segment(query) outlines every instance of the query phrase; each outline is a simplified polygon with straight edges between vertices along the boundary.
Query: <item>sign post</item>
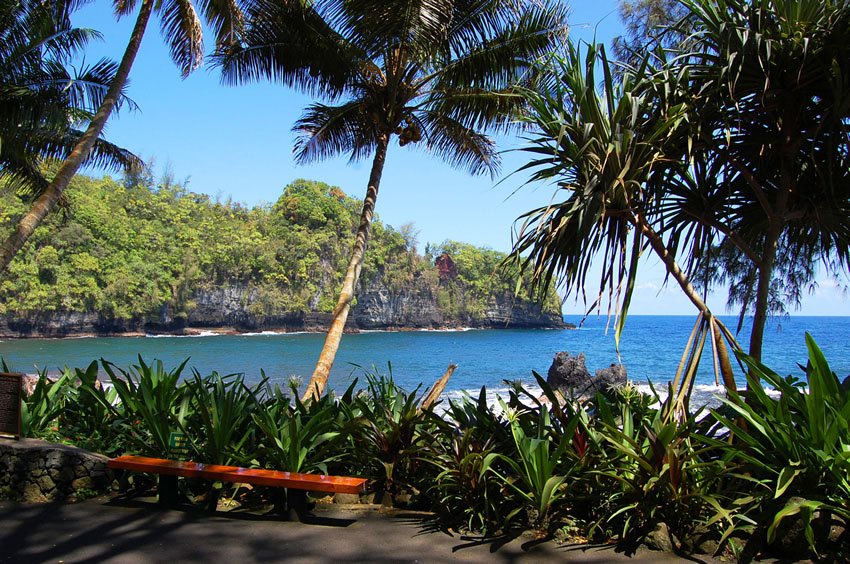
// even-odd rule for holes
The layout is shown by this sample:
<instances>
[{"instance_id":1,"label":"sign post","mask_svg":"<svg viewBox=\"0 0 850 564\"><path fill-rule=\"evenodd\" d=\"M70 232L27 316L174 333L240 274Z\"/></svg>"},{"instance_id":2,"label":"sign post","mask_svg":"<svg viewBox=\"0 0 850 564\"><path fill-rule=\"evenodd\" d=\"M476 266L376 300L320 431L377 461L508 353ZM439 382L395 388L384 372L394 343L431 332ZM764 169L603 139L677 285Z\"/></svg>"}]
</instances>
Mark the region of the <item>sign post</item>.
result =
<instances>
[{"instance_id":1,"label":"sign post","mask_svg":"<svg viewBox=\"0 0 850 564\"><path fill-rule=\"evenodd\" d=\"M181 432L171 432L169 436L169 456L177 458L184 458L188 456L190 452L188 440L187 436Z\"/></svg>"},{"instance_id":2,"label":"sign post","mask_svg":"<svg viewBox=\"0 0 850 564\"><path fill-rule=\"evenodd\" d=\"M0 373L0 435L6 435L19 439L21 435L21 415L23 374L17 373Z\"/></svg>"}]
</instances>

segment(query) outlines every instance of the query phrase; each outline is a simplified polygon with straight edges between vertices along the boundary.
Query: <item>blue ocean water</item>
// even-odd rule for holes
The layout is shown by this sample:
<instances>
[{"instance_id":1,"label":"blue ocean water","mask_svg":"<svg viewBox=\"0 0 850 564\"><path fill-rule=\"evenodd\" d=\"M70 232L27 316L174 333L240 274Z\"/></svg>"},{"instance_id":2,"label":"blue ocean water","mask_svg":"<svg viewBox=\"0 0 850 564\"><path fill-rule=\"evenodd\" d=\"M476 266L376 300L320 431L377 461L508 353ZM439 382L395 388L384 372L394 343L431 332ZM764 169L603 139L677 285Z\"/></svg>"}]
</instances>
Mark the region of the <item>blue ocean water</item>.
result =
<instances>
[{"instance_id":1,"label":"blue ocean water","mask_svg":"<svg viewBox=\"0 0 850 564\"><path fill-rule=\"evenodd\" d=\"M388 373L389 362L396 382L408 389L434 382L451 362L459 365L446 390L454 395L463 390L504 389L503 380L520 380L533 385L532 370L545 376L555 352L564 350L574 354L584 352L591 372L618 361L612 329L606 331L607 319L591 316L578 330L492 330L373 332L345 335L331 375L330 388L343 389L364 371L356 366ZM284 382L293 376L307 381L324 340L324 334L260 334L248 335L215 335L191 337L138 337L4 340L0 344L0 354L14 371L32 372L37 368L85 367L91 361L102 357L124 368L134 363L139 354L148 362L159 358L170 368L191 357L188 366L196 368L201 374L242 372L252 381L260 378L261 370L274 381ZM687 316L631 316L621 340L620 359L627 367L629 378L639 384L650 381L663 387L674 375L695 319ZM850 317L787 317L770 321L765 337L764 363L780 374L802 374L796 363L806 363L805 333L810 331L824 352L833 370L842 378L850 372ZM707 356L701 367L697 382L700 393L707 397L716 392L712 362ZM738 339L745 347L750 333L746 325ZM577 324L582 318L568 315L564 319ZM735 318L726 318L727 325L734 328Z\"/></svg>"}]
</instances>

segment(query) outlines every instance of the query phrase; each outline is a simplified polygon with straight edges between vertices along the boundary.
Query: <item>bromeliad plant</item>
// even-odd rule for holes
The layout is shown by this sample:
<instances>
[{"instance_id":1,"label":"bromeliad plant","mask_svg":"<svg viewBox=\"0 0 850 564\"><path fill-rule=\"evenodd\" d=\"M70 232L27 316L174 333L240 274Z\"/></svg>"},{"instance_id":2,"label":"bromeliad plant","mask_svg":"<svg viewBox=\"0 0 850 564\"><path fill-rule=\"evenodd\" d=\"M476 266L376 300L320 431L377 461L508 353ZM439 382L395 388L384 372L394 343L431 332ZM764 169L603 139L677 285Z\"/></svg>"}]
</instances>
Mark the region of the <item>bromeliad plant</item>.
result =
<instances>
[{"instance_id":1,"label":"bromeliad plant","mask_svg":"<svg viewBox=\"0 0 850 564\"><path fill-rule=\"evenodd\" d=\"M356 396L350 406L343 405L352 424L352 432L365 468L372 473L379 485L382 503L390 506L402 487L410 486L409 478L419 465L419 452L432 419L432 411L419 409L419 387L409 393L397 386L393 380L390 366L390 375L367 374L367 391Z\"/></svg>"},{"instance_id":2,"label":"bromeliad plant","mask_svg":"<svg viewBox=\"0 0 850 564\"><path fill-rule=\"evenodd\" d=\"M537 414L536 429L536 436L529 436L520 421L522 412L508 406L500 397L500 404L509 422L518 460L499 452L489 453L482 462L481 475L490 472L523 499L529 511L529 520L532 526L544 529L548 527L552 509L556 502L566 493L564 485L571 467L563 467L562 461L572 439L572 435L579 422L578 418L574 419L558 438L551 437L552 423L548 409L540 409ZM518 509L507 515L508 521L518 513ZM496 466L497 461L502 468Z\"/></svg>"},{"instance_id":3,"label":"bromeliad plant","mask_svg":"<svg viewBox=\"0 0 850 564\"><path fill-rule=\"evenodd\" d=\"M294 383L292 387L292 400L277 387L273 389L265 384L265 397L251 417L260 432L258 454L263 463L273 468L293 472L305 472L318 471L327 474L329 464L345 456L346 452L341 443L344 436L345 418L332 395L327 395L306 404L299 400ZM349 403L356 380L341 398L340 403Z\"/></svg>"},{"instance_id":4,"label":"bromeliad plant","mask_svg":"<svg viewBox=\"0 0 850 564\"><path fill-rule=\"evenodd\" d=\"M746 401L735 398L723 399L728 415L720 410L712 410L713 417L730 432L717 445L724 449L724 457L737 481L737 498L732 509L735 523L726 530L724 538L737 531L750 533L765 532L768 543L774 543L783 521L795 519L801 520L809 546L817 554L814 524L818 517L826 524L831 513L850 523L850 388L840 382L812 337L806 333L808 361L805 386L793 377L782 377L747 355L739 355L749 368ZM768 395L762 381L779 391L779 398Z\"/></svg>"},{"instance_id":5,"label":"bromeliad plant","mask_svg":"<svg viewBox=\"0 0 850 564\"><path fill-rule=\"evenodd\" d=\"M186 393L191 399L191 417L187 423L188 439L199 460L209 464L235 464L242 465L254 458L250 448L246 450L253 434L252 417L257 405L256 392L266 384L262 380L254 389L245 386L243 374L219 375L216 371L207 377L201 377L197 370L193 370L193 377L184 383Z\"/></svg>"},{"instance_id":6,"label":"bromeliad plant","mask_svg":"<svg viewBox=\"0 0 850 564\"><path fill-rule=\"evenodd\" d=\"M470 531L491 532L502 529L504 522L502 516L514 509L517 505L514 501L500 494L500 483L489 473L482 473L485 458L497 449L501 452L510 447L511 436L507 421L489 405L486 390L482 388L476 400L466 395L459 401L450 400L442 423L438 424L427 440L430 446L424 453L424 460L439 470L430 489L430 493L435 502L434 510L445 525Z\"/></svg>"},{"instance_id":7,"label":"bromeliad plant","mask_svg":"<svg viewBox=\"0 0 850 564\"><path fill-rule=\"evenodd\" d=\"M74 368L72 381L74 385L69 386L68 399L66 408L59 416L59 429L77 446L111 456L124 450L125 445L122 434L118 432L114 425L115 417L114 411L105 406L115 404L117 400L117 393L113 387L103 385L98 378L98 361L92 361L86 369Z\"/></svg>"},{"instance_id":8,"label":"bromeliad plant","mask_svg":"<svg viewBox=\"0 0 850 564\"><path fill-rule=\"evenodd\" d=\"M709 519L714 511L722 512L720 499L713 491L724 465L711 453L717 447L703 444L699 431L704 426L700 410L681 421L667 415L675 408L672 384L663 403L653 388L653 395L633 394L627 390L614 395L613 399L597 398L598 422L593 433L601 455L600 468L594 471L602 480L607 491L604 515L596 525L601 526L603 522L625 541L639 541L660 522L664 522L677 537L684 540Z\"/></svg>"},{"instance_id":9,"label":"bromeliad plant","mask_svg":"<svg viewBox=\"0 0 850 564\"><path fill-rule=\"evenodd\" d=\"M106 402L103 406L114 411L117 417L116 422L134 451L147 455L168 458L171 449L170 438L172 432L184 432L190 415L191 407L191 396L180 383L180 376L188 360L184 360L175 370L166 371L161 361L157 361L149 367L139 355L139 363L129 371L125 371L102 359L101 364L109 376L120 403L116 406Z\"/></svg>"},{"instance_id":10,"label":"bromeliad plant","mask_svg":"<svg viewBox=\"0 0 850 564\"><path fill-rule=\"evenodd\" d=\"M24 397L21 408L21 432L24 437L43 437L58 438L56 431L58 417L63 413L67 404L67 399L71 391L73 380L72 372L66 369L56 381L51 381L47 376L47 370L43 369L40 373L33 391Z\"/></svg>"}]
</instances>

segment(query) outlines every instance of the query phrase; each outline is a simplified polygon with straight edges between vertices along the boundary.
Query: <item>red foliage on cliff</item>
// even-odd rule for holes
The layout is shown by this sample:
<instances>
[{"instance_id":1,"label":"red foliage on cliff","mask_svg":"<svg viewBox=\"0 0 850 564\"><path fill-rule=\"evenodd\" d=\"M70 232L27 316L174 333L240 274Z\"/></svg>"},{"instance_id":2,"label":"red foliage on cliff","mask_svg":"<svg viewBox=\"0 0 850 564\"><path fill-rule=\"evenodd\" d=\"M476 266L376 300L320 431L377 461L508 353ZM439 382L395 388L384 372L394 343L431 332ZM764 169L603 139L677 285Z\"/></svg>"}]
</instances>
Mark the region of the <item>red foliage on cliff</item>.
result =
<instances>
[{"instance_id":1,"label":"red foliage on cliff","mask_svg":"<svg viewBox=\"0 0 850 564\"><path fill-rule=\"evenodd\" d=\"M435 259L435 266L438 267L440 280L453 279L457 277L457 269L455 263L447 253L444 253Z\"/></svg>"}]
</instances>

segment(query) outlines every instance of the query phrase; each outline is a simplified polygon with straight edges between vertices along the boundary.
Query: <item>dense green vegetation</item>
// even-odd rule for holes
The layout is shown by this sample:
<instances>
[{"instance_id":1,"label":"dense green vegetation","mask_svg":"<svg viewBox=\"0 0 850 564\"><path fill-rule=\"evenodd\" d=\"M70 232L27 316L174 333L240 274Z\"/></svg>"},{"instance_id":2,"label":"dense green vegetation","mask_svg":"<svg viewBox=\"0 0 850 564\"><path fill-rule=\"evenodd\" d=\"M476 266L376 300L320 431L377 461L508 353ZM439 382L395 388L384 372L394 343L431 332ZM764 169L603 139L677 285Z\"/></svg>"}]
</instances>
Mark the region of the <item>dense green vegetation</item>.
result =
<instances>
[{"instance_id":1,"label":"dense green vegetation","mask_svg":"<svg viewBox=\"0 0 850 564\"><path fill-rule=\"evenodd\" d=\"M167 181L155 186L149 181L121 183L110 178L97 179L80 176L67 193L67 207L37 230L33 239L11 264L8 274L0 279L0 315L32 317L44 312L97 312L108 318L127 320L159 315L164 308L175 318L188 315L195 292L223 285L245 286L256 294L248 310L259 317L286 312L332 311L354 237L360 202L345 195L340 189L318 182L299 180L287 186L275 204L248 208L233 201L220 202ZM454 242L443 243L438 249L452 254L458 266L458 279L441 283L432 261L417 253L411 226L398 230L376 220L363 271L363 284L379 278L394 293L415 283L437 295L449 318L479 317L494 294L514 292L515 279L500 270L501 253ZM7 191L0 191L0 236L23 211L24 204ZM549 296L550 311L558 311L557 297Z\"/></svg>"},{"instance_id":2,"label":"dense green vegetation","mask_svg":"<svg viewBox=\"0 0 850 564\"><path fill-rule=\"evenodd\" d=\"M437 408L421 408L422 393L398 388L389 376L366 374L367 387L355 393L355 383L338 397L327 395L305 404L298 400L298 389L282 390L263 381L250 385L239 375L182 376L183 365L169 371L159 363L122 370L103 360L115 387L103 389L94 383L99 364L68 371L53 384L43 376L25 402L24 434L72 443L111 455L127 452L153 456L177 457L169 449L170 432L186 433L192 460L367 477L380 500L432 510L442 526L494 534L518 532L528 528L566 538L617 541L626 548L659 535L683 551L725 553L745 560L773 549L784 557L817 555L839 561L850 556L850 457L850 387L840 382L813 340L807 336L809 361L804 380L779 376L747 355L740 357L751 367L749 392L729 397L720 408L696 413L681 421L674 417L673 400L660 401L628 387L600 394L585 405L559 397L538 377L546 398L515 383L507 398L494 398L485 392ZM227 485L187 482L182 484L189 501L223 493L253 507L269 499L261 489L244 492ZM148 477L136 475L131 485L142 492L154 485ZM765 381L779 394L766 394Z\"/></svg>"},{"instance_id":3,"label":"dense green vegetation","mask_svg":"<svg viewBox=\"0 0 850 564\"><path fill-rule=\"evenodd\" d=\"M395 135L401 148L413 144L452 165L475 174L497 174L500 160L489 131L509 129L522 104L514 89L526 81L530 64L558 47L557 34L566 31L566 9L557 2L523 0L475 2L448 0L433 3L397 0L389 10L387 3L370 0L322 0L301 4L244 0L245 21L237 33L240 41L230 41L216 52L214 59L221 67L224 80L241 85L261 78L314 91L322 101L310 104L295 125L298 138L295 144L296 160L303 163L346 154L351 160L373 158L356 236L327 335L305 394L319 397L328 380L357 289L388 150Z\"/></svg>"}]
</instances>

